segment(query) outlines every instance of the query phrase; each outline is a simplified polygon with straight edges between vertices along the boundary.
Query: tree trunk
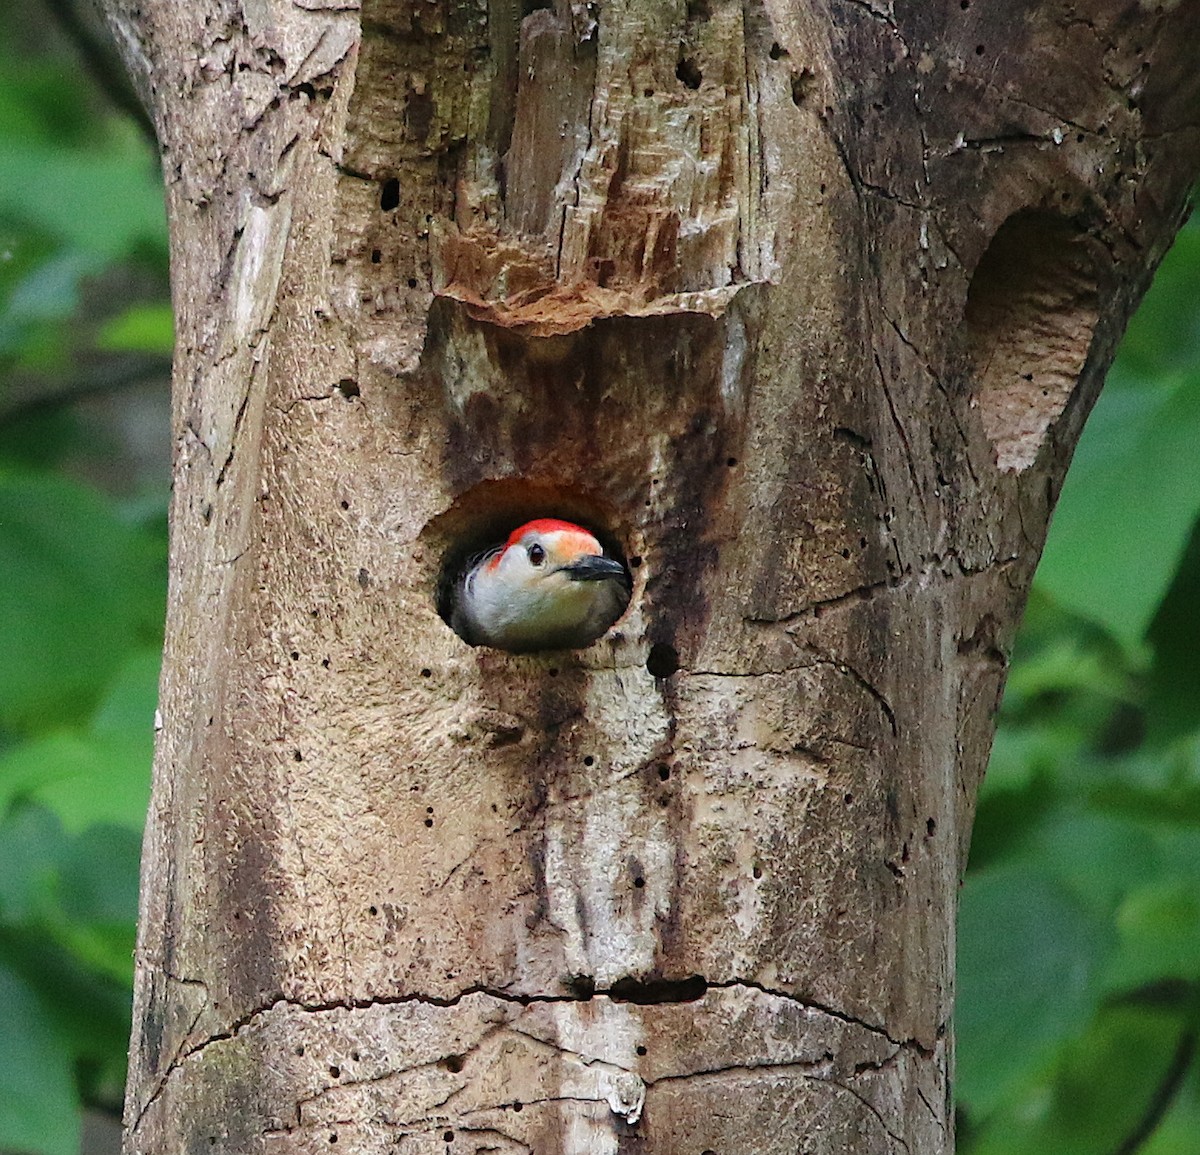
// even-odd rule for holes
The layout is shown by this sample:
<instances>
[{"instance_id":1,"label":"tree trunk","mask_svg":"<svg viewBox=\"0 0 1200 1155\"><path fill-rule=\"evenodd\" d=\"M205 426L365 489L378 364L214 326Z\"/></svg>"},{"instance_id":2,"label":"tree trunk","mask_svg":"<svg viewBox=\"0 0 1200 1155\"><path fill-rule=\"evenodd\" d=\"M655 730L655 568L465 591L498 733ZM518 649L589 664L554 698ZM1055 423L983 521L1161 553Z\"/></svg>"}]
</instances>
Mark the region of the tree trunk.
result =
<instances>
[{"instance_id":1,"label":"tree trunk","mask_svg":"<svg viewBox=\"0 0 1200 1155\"><path fill-rule=\"evenodd\" d=\"M951 1034L955 897L1012 637L1070 453L1128 315L1175 230L1200 163L1200 7L1191 3L838 0L292 0L108 0L109 15L157 119L166 171L178 320L171 595L154 792L146 843L126 1152L354 1152L705 1155L952 1151ZM465 645L439 617L439 589L463 556L535 515L582 520L631 565L631 609L606 638L585 651L518 656Z\"/></svg>"}]
</instances>

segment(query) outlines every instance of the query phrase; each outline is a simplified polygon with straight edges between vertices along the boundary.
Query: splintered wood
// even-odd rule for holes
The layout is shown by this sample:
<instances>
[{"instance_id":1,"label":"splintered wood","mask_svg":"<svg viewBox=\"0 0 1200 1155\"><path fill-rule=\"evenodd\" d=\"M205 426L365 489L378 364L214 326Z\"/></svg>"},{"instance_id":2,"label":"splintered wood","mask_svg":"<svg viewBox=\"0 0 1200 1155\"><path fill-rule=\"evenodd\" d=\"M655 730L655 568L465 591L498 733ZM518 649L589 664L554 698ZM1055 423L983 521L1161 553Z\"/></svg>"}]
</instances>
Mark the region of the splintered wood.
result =
<instances>
[{"instance_id":1,"label":"splintered wood","mask_svg":"<svg viewBox=\"0 0 1200 1155\"><path fill-rule=\"evenodd\" d=\"M700 312L719 316L740 286L769 278L773 243L761 227L759 143L755 88L747 72L743 13L739 3L714 3L702 19L687 17L682 5L625 5L631 10L597 27L543 8L522 20L515 63L494 51L454 91L436 71L405 66L404 51L394 43L364 46L364 77L379 76L374 63L387 55L386 75L408 95L398 119L410 148L417 142L442 174L447 163L455 165L452 205L418 196L412 208L430 210L409 218L436 294L465 303L471 316L535 336L573 332L602 316ZM350 167L355 173L380 173L377 150L366 144ZM457 79L474 68L471 52L447 30L442 48L456 44L465 61L452 70ZM369 249L384 257L375 239L360 236L352 248ZM678 57L663 56L662 43L678 43Z\"/></svg>"}]
</instances>

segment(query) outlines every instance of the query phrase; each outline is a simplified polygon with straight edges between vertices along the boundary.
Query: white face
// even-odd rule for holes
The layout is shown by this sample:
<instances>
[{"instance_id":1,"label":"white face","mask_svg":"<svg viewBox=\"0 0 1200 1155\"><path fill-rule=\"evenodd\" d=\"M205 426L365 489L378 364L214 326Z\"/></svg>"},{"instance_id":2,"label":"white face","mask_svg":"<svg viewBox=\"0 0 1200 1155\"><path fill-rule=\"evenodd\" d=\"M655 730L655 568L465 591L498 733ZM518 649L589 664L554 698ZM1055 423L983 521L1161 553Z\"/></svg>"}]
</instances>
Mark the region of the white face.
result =
<instances>
[{"instance_id":1,"label":"white face","mask_svg":"<svg viewBox=\"0 0 1200 1155\"><path fill-rule=\"evenodd\" d=\"M580 530L531 530L483 566L474 583L475 618L490 644L511 649L559 648L585 645L605 631L623 610L628 599L625 583L615 578L607 580L581 580L565 568L585 556L603 557L603 549L592 535Z\"/></svg>"},{"instance_id":2,"label":"white face","mask_svg":"<svg viewBox=\"0 0 1200 1155\"><path fill-rule=\"evenodd\" d=\"M500 613L512 626L524 621L537 624L539 629L566 628L586 616L597 595L596 583L575 581L564 567L586 554L600 555L603 551L595 539L589 535L559 531L524 535L517 546L506 549L495 571L498 584L503 587L507 605Z\"/></svg>"},{"instance_id":3,"label":"white face","mask_svg":"<svg viewBox=\"0 0 1200 1155\"><path fill-rule=\"evenodd\" d=\"M578 584L564 571L564 567L585 555L599 556L604 552L595 538L583 532L551 531L526 533L515 547L509 547L502 555L498 569L506 581L531 591L564 592L570 587Z\"/></svg>"}]
</instances>

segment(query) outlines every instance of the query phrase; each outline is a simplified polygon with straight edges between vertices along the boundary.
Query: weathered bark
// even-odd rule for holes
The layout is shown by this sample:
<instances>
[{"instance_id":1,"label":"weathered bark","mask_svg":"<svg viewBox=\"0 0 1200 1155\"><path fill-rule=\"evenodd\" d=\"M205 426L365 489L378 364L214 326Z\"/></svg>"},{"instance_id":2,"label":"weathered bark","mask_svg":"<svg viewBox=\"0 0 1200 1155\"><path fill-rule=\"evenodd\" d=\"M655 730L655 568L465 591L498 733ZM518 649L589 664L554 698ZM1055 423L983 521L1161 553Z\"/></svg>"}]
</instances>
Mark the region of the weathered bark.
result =
<instances>
[{"instance_id":1,"label":"weathered bark","mask_svg":"<svg viewBox=\"0 0 1200 1155\"><path fill-rule=\"evenodd\" d=\"M172 576L160 741L146 854L126 1151L582 1152L949 1152L954 898L1012 635L1068 458L1128 314L1179 222L1198 161L1200 7L1190 4L769 0L478 0L109 0L164 142L178 314ZM583 519L628 559L636 578L632 608L610 637L585 652L517 657L463 645L436 612L444 566L527 515Z\"/></svg>"}]
</instances>

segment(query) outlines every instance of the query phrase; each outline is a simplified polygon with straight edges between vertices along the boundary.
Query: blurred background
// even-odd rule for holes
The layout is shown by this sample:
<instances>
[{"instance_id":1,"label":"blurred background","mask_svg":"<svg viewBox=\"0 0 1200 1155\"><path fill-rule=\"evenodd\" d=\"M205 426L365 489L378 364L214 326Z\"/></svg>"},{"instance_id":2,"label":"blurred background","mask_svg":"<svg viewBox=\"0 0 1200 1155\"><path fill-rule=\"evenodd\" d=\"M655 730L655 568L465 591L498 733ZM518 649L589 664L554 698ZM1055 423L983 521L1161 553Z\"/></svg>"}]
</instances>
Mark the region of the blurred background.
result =
<instances>
[{"instance_id":1,"label":"blurred background","mask_svg":"<svg viewBox=\"0 0 1200 1155\"><path fill-rule=\"evenodd\" d=\"M10 0L0 13L0 842L0 1154L93 1155L116 1151L128 1029L141 827L148 798L154 710L165 600L170 444L168 390L171 337L166 237L155 149L148 126L98 30L77 0ZM962 891L956 1090L962 1155L1200 1155L1200 439L1200 227L1182 232L1133 324L1076 456L1020 636Z\"/></svg>"}]
</instances>

